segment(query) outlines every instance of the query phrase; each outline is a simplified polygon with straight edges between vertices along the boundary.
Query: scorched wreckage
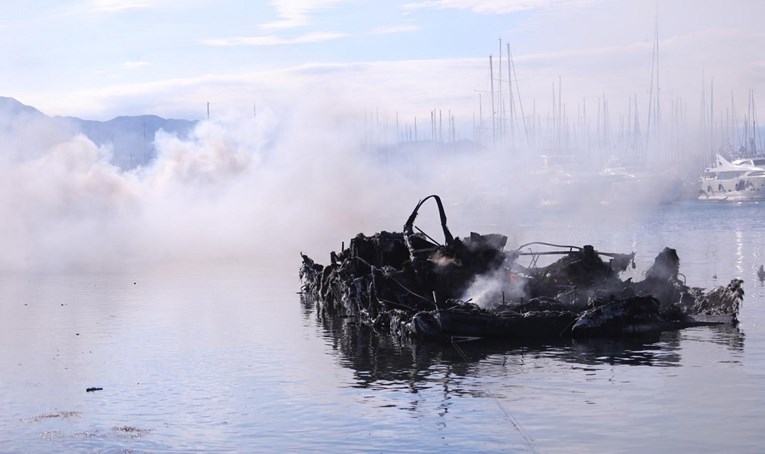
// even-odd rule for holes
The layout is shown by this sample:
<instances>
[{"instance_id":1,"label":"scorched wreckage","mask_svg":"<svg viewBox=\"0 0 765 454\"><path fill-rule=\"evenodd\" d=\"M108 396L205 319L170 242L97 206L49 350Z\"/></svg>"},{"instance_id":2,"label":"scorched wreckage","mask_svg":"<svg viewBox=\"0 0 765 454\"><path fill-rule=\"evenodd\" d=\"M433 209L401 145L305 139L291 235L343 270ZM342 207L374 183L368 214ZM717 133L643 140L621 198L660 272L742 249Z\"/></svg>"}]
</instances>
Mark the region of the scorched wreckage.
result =
<instances>
[{"instance_id":1,"label":"scorched wreckage","mask_svg":"<svg viewBox=\"0 0 765 454\"><path fill-rule=\"evenodd\" d=\"M716 324L736 324L743 293L742 281L738 279L709 291L689 287L680 279L678 255L674 249L666 248L658 254L642 281L622 280L618 275L634 264L634 254L601 253L590 246L564 246L545 243L529 243L512 250L505 250L508 237L498 234L471 234L464 238L455 238L448 229L446 216L440 197L432 195L420 201L404 224L403 232L382 232L369 236L359 234L339 253L331 252L329 265L322 266L304 254L300 273L303 297L314 303L322 314L354 317L379 329L405 336L445 339L457 337L492 337L523 338L617 336ZM437 204L445 240L443 246L413 225L419 209L430 198ZM544 255L560 255L559 259L548 266L537 266L537 260Z\"/></svg>"}]
</instances>

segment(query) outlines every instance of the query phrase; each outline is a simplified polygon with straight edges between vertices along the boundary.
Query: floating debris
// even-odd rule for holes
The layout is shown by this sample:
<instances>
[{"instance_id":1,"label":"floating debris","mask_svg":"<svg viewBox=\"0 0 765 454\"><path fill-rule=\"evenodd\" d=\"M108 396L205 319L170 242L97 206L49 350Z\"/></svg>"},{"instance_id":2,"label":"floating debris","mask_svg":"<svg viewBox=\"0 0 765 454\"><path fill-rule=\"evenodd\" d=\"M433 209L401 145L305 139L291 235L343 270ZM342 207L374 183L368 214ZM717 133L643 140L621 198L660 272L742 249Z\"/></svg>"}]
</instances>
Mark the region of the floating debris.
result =
<instances>
[{"instance_id":1,"label":"floating debris","mask_svg":"<svg viewBox=\"0 0 765 454\"><path fill-rule=\"evenodd\" d=\"M54 431L46 431L41 433L40 436L42 439L48 441L52 441L64 438L65 434L61 431L57 430L52 430Z\"/></svg>"},{"instance_id":2,"label":"floating debris","mask_svg":"<svg viewBox=\"0 0 765 454\"><path fill-rule=\"evenodd\" d=\"M133 438L143 437L153 431L152 429L144 429L133 426L126 426L118 426L112 427L112 431Z\"/></svg>"},{"instance_id":3,"label":"floating debris","mask_svg":"<svg viewBox=\"0 0 765 454\"><path fill-rule=\"evenodd\" d=\"M86 387L86 392L92 392L104 390L103 389L102 387L88 387L87 389Z\"/></svg>"},{"instance_id":4,"label":"floating debris","mask_svg":"<svg viewBox=\"0 0 765 454\"><path fill-rule=\"evenodd\" d=\"M67 421L73 418L80 417L80 412L70 411L61 411L63 412L52 413L48 413L36 416L31 418L21 419L22 422L29 423L37 423L46 420L56 418L60 418Z\"/></svg>"},{"instance_id":5,"label":"floating debris","mask_svg":"<svg viewBox=\"0 0 765 454\"><path fill-rule=\"evenodd\" d=\"M448 229L443 205L439 196L431 195L420 201L404 224L403 232L382 232L369 236L359 234L339 253L331 252L329 266L320 265L303 253L300 274L303 297L323 314L353 317L376 328L405 336L448 339L456 337L500 337L523 338L612 336L679 329L694 326L738 323L738 312L744 294L741 280L735 279L727 286L720 286L708 292L687 286L680 278L678 254L674 249L666 248L657 256L642 281L622 280L618 275L634 264L634 254L598 252L591 244L581 247L538 242L525 244L513 250L506 251L507 236L472 233L466 238L455 238ZM419 210L429 198L437 204L445 241L442 245L413 225ZM540 256L561 255L560 259L547 266L536 266ZM522 258L531 261L525 266L521 264Z\"/></svg>"}]
</instances>

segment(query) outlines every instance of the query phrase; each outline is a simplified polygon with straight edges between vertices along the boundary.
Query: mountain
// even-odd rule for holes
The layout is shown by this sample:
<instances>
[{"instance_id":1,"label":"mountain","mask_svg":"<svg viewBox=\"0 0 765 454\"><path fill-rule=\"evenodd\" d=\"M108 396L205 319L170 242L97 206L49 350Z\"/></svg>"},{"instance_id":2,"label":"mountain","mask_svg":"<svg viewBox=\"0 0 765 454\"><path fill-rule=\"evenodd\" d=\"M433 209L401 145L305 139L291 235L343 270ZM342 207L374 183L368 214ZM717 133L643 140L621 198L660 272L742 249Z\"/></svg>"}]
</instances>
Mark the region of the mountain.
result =
<instances>
[{"instance_id":1,"label":"mountain","mask_svg":"<svg viewBox=\"0 0 765 454\"><path fill-rule=\"evenodd\" d=\"M141 116L120 116L105 122L66 117L66 120L74 124L76 128L99 146L111 145L113 152L111 162L123 169L128 169L147 164L156 157L156 150L154 146L155 134L160 130L183 138L188 136L198 122L186 120L167 119L153 115L143 115Z\"/></svg>"},{"instance_id":2,"label":"mountain","mask_svg":"<svg viewBox=\"0 0 765 454\"><path fill-rule=\"evenodd\" d=\"M38 118L45 117L43 113L33 107L25 105L10 97L0 97L0 118L4 119L9 118L25 116L38 117Z\"/></svg>"},{"instance_id":3,"label":"mountain","mask_svg":"<svg viewBox=\"0 0 765 454\"><path fill-rule=\"evenodd\" d=\"M22 153L35 153L56 143L66 140L79 133L83 134L99 146L111 146L112 152L111 162L124 170L147 164L157 156L154 142L155 134L161 130L186 139L198 122L194 121L177 119L167 119L153 115L129 116L120 116L108 121L85 120L75 117L50 117L36 109L9 97L0 97L0 133L5 133L5 140L15 142L16 151Z\"/></svg>"}]
</instances>

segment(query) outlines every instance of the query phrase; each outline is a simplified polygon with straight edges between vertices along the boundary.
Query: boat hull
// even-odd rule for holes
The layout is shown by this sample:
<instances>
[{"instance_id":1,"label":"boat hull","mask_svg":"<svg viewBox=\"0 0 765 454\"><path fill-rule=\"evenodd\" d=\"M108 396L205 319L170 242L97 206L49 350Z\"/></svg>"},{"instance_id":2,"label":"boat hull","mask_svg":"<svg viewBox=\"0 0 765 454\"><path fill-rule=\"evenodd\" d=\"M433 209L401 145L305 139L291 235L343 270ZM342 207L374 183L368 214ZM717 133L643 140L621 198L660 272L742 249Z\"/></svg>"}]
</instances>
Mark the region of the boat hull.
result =
<instances>
[{"instance_id":1,"label":"boat hull","mask_svg":"<svg viewBox=\"0 0 765 454\"><path fill-rule=\"evenodd\" d=\"M706 201L731 202L739 202L760 201L765 200L765 190L741 191L715 192L708 192L701 190L697 200Z\"/></svg>"}]
</instances>

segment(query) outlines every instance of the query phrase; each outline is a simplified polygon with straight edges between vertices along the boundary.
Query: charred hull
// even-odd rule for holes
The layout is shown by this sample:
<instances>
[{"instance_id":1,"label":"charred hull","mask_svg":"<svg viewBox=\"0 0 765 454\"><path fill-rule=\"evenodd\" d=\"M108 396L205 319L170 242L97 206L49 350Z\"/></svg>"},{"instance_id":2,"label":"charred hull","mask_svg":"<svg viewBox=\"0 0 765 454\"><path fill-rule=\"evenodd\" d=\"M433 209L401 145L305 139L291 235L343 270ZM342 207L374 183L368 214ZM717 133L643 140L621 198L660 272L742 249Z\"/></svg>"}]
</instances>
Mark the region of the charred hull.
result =
<instances>
[{"instance_id":1,"label":"charred hull","mask_svg":"<svg viewBox=\"0 0 765 454\"><path fill-rule=\"evenodd\" d=\"M623 280L618 276L634 263L634 255L599 252L589 245L582 247L530 242L513 250L504 250L508 239L504 235L472 233L464 238L455 238L448 229L443 204L438 196L432 195L420 201L406 221L402 232L381 232L371 236L357 235L339 253L331 252L329 265L320 265L304 254L300 272L303 296L325 316L343 315L353 317L378 329L406 336L433 338L473 337L495 337L525 339L568 337L620 336L717 324L736 324L743 292L741 280L735 279L727 286L706 291L686 286L679 278L679 257L674 249L666 248L658 255L642 281ZM413 225L419 210L428 199L433 199L438 207L444 239L443 246ZM480 305L472 300L476 283L487 283L489 289L481 293ZM560 255L559 259L544 267L535 265L543 255ZM531 251L532 246L554 250ZM531 264L524 266L521 259L529 259Z\"/></svg>"},{"instance_id":2,"label":"charred hull","mask_svg":"<svg viewBox=\"0 0 765 454\"><path fill-rule=\"evenodd\" d=\"M576 314L572 312L532 311L521 314L507 314L479 313L457 309L455 310L443 310L428 314L433 318L437 320L440 330L423 333L417 332L413 334L423 334L428 337L496 337L537 339L563 336L576 319ZM415 318L423 315L418 313Z\"/></svg>"}]
</instances>

